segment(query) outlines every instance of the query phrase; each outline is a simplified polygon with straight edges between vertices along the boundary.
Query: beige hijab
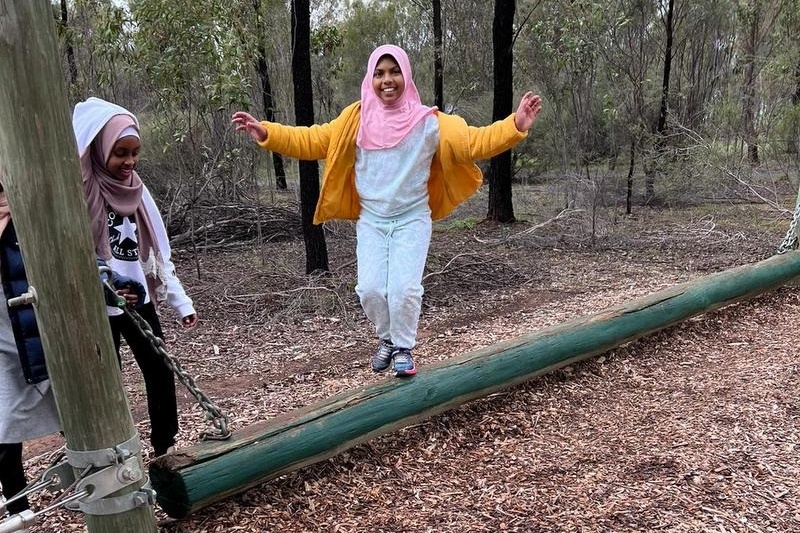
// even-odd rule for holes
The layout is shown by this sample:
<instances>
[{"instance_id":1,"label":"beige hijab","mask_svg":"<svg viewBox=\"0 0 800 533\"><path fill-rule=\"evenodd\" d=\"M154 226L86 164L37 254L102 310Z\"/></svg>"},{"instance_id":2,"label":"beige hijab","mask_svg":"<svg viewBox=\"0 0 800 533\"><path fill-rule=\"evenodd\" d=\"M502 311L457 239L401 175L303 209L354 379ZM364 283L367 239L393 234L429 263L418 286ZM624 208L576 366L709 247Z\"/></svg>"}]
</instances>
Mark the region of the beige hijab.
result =
<instances>
[{"instance_id":1,"label":"beige hijab","mask_svg":"<svg viewBox=\"0 0 800 533\"><path fill-rule=\"evenodd\" d=\"M138 174L134 171L128 180L123 181L111 176L106 165L115 144L120 138L131 135L139 137L138 121L131 113L115 104L96 98L92 98L75 106L73 121L81 162L81 170L92 232L97 256L106 260L112 258L108 228L108 211L112 210L124 216L136 215L139 256L152 296L164 291L157 290L162 284L161 276L163 261L149 214L142 201L144 185Z\"/></svg>"}]
</instances>

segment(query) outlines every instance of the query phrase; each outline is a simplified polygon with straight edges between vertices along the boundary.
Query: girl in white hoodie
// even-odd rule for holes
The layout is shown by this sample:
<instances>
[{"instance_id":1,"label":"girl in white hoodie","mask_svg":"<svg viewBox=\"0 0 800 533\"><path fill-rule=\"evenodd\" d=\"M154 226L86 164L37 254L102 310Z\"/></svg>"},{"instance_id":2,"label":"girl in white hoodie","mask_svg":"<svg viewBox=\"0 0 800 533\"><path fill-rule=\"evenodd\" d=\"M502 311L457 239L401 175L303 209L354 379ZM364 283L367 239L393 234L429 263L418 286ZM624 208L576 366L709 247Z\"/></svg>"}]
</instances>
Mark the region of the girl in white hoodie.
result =
<instances>
[{"instance_id":1,"label":"girl in white hoodie","mask_svg":"<svg viewBox=\"0 0 800 533\"><path fill-rule=\"evenodd\" d=\"M91 98L76 105L73 115L73 126L78 145L85 194L97 256L117 274L139 281L147 291L143 302L133 291L121 291L122 295L148 323L156 336L164 338L155 305L165 301L174 308L185 328L196 326L198 319L191 299L187 296L170 259L171 251L164 223L151 195L135 170L141 145L138 121L134 115L122 107L98 98ZM174 377L170 367L128 316L119 308L107 307L115 345L119 353L120 337L124 337L144 377L151 425L151 442L156 456L168 453L173 448L178 430L177 404Z\"/></svg>"}]
</instances>

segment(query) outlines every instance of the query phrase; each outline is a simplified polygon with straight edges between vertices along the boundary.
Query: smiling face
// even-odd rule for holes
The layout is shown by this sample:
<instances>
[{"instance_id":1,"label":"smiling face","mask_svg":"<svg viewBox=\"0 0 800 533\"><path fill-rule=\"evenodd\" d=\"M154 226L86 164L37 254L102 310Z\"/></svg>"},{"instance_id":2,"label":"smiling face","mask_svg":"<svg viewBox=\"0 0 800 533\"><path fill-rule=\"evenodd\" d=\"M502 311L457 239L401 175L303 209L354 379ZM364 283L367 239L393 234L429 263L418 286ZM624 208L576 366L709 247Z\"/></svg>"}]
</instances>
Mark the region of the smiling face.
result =
<instances>
[{"instance_id":1,"label":"smiling face","mask_svg":"<svg viewBox=\"0 0 800 533\"><path fill-rule=\"evenodd\" d=\"M117 140L112 149L106 164L106 168L110 175L115 178L122 181L129 180L139 160L139 153L141 146L140 140L135 136L126 136Z\"/></svg>"},{"instance_id":2,"label":"smiling face","mask_svg":"<svg viewBox=\"0 0 800 533\"><path fill-rule=\"evenodd\" d=\"M387 55L380 58L373 73L372 84L375 92L381 101L385 104L391 104L397 101L402 94L405 88L405 84L402 72L397 62L390 56Z\"/></svg>"}]
</instances>

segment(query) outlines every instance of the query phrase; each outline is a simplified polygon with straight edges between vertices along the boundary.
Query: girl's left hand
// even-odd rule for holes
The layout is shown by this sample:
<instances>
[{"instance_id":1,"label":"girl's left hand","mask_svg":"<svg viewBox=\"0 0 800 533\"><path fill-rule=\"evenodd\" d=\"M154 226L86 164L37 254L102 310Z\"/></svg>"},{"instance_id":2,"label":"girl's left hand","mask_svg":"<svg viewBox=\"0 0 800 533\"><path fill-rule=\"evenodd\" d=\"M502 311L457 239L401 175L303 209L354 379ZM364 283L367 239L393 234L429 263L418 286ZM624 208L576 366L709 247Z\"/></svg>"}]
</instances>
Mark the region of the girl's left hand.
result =
<instances>
[{"instance_id":1,"label":"girl's left hand","mask_svg":"<svg viewBox=\"0 0 800 533\"><path fill-rule=\"evenodd\" d=\"M181 319L181 323L183 327L188 329L194 327L198 323L199 319L197 314L192 314L186 316Z\"/></svg>"},{"instance_id":2,"label":"girl's left hand","mask_svg":"<svg viewBox=\"0 0 800 533\"><path fill-rule=\"evenodd\" d=\"M130 289L126 287L118 290L116 292L117 295L123 297L127 306L134 308L140 303L138 296L135 292Z\"/></svg>"},{"instance_id":3,"label":"girl's left hand","mask_svg":"<svg viewBox=\"0 0 800 533\"><path fill-rule=\"evenodd\" d=\"M528 91L523 96L519 104L515 117L515 124L519 132L526 132L532 127L538 114L542 110L541 97Z\"/></svg>"}]
</instances>

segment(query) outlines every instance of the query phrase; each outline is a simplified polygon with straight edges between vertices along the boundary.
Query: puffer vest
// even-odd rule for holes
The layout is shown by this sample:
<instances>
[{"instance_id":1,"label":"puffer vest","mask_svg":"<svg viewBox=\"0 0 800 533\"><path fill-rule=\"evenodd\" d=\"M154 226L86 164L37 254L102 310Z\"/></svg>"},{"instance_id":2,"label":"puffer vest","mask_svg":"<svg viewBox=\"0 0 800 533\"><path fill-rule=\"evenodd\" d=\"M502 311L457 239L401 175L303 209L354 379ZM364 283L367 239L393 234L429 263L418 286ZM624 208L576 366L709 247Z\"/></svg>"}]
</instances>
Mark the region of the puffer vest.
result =
<instances>
[{"instance_id":1,"label":"puffer vest","mask_svg":"<svg viewBox=\"0 0 800 533\"><path fill-rule=\"evenodd\" d=\"M43 349L34 310L32 305L28 304L8 308L9 315L21 364L26 381L32 385L48 379ZM27 291L29 287L21 252L16 233L12 220L0 237L0 275L6 300L19 296Z\"/></svg>"}]
</instances>

